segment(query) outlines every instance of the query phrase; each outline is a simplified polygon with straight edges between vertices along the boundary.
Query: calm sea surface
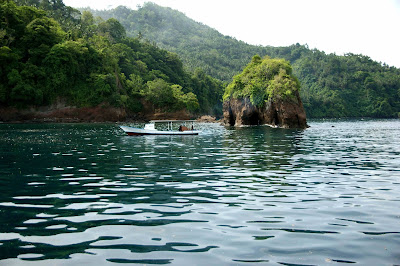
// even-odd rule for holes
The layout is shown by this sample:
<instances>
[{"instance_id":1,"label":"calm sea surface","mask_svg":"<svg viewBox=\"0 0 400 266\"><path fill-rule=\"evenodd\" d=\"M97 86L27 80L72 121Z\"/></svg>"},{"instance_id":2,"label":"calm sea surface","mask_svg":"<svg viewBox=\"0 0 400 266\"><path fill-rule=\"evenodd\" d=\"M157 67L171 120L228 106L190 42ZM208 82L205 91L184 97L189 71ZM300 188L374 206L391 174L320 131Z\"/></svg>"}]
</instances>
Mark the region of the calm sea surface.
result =
<instances>
[{"instance_id":1,"label":"calm sea surface","mask_svg":"<svg viewBox=\"0 0 400 266\"><path fill-rule=\"evenodd\" d=\"M266 127L226 128L216 124L198 124L204 132L198 136L180 136L128 137L115 124L0 124L0 265L106 265L111 264L234 265L250 264L271 265L331 265L356 262L360 265L400 265L400 120L331 120L308 122L312 126L305 131L276 129Z\"/></svg>"}]
</instances>

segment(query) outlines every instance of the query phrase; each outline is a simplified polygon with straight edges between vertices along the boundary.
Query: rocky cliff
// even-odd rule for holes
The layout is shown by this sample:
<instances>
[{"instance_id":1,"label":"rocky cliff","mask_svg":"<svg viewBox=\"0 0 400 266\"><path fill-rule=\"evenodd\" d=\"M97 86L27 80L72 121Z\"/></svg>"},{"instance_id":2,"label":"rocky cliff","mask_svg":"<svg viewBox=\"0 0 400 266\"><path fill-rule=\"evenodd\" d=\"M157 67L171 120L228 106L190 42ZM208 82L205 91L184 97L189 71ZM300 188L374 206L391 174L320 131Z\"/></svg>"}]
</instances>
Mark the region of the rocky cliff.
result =
<instances>
[{"instance_id":1,"label":"rocky cliff","mask_svg":"<svg viewBox=\"0 0 400 266\"><path fill-rule=\"evenodd\" d=\"M232 126L253 125L260 125L265 124L278 127L287 128L300 128L302 129L308 127L306 121L306 114L298 92L295 93L295 98L285 99L280 98L266 102L262 107L258 107L252 104L249 98L231 98L223 103L224 124Z\"/></svg>"},{"instance_id":2,"label":"rocky cliff","mask_svg":"<svg viewBox=\"0 0 400 266\"><path fill-rule=\"evenodd\" d=\"M60 122L64 123L73 122L111 122L134 121L163 120L161 119L174 119L178 120L183 119L190 119L194 117L185 109L173 112L167 112L160 110L155 110L150 103L143 101L143 107L142 111L138 112L127 111L125 108L119 107L113 107L107 104L102 104L92 107L80 107L70 106L65 103L65 101L57 101L56 103L50 106L32 107L23 109L19 109L12 107L0 107L0 123L4 122L8 123L25 122Z\"/></svg>"},{"instance_id":3,"label":"rocky cliff","mask_svg":"<svg viewBox=\"0 0 400 266\"><path fill-rule=\"evenodd\" d=\"M305 111L299 94L300 88L300 83L297 78L293 75L291 66L289 62L283 59L265 57L262 59L256 54L249 64L244 68L243 72L233 77L233 81L227 86L223 97L224 101L223 108L224 118L225 124L233 126L254 125L267 124L273 126L285 128L307 128Z\"/></svg>"}]
</instances>

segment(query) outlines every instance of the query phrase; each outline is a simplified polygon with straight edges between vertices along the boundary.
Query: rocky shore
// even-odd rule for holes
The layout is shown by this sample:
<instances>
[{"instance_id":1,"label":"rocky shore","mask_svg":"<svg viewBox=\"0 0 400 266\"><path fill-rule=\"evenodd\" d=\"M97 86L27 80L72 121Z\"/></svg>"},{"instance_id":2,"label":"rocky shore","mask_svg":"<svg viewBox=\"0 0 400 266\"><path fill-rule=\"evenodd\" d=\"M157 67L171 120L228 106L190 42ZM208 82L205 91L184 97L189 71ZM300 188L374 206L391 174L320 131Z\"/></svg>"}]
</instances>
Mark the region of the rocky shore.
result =
<instances>
[{"instance_id":1,"label":"rocky shore","mask_svg":"<svg viewBox=\"0 0 400 266\"><path fill-rule=\"evenodd\" d=\"M124 109L98 106L96 107L84 107L80 108L72 107L61 107L63 108L45 107L24 109L10 108L0 108L0 121L8 123L29 122L60 122L64 123L73 122L113 122L125 120L127 115Z\"/></svg>"},{"instance_id":2,"label":"rocky shore","mask_svg":"<svg viewBox=\"0 0 400 266\"><path fill-rule=\"evenodd\" d=\"M100 122L122 122L137 121L160 120L168 119L169 120L181 120L196 119L197 117L184 110L173 112L164 112L157 110L144 110L143 112L135 113L129 113L123 108L117 108L105 105L101 105L94 107L84 107L80 108L76 107L60 105L54 105L46 107L34 107L23 109L19 109L12 107L0 107L0 123L67 123ZM203 116L197 119L200 122L216 122L215 117L209 116Z\"/></svg>"},{"instance_id":3,"label":"rocky shore","mask_svg":"<svg viewBox=\"0 0 400 266\"><path fill-rule=\"evenodd\" d=\"M287 128L307 128L306 115L303 105L298 92L296 92L295 98L290 98L285 100L280 98L266 102L262 107L258 107L252 104L249 98L232 98L224 102L223 106L224 120L225 125L233 126L254 125L259 125L264 124L276 127Z\"/></svg>"}]
</instances>

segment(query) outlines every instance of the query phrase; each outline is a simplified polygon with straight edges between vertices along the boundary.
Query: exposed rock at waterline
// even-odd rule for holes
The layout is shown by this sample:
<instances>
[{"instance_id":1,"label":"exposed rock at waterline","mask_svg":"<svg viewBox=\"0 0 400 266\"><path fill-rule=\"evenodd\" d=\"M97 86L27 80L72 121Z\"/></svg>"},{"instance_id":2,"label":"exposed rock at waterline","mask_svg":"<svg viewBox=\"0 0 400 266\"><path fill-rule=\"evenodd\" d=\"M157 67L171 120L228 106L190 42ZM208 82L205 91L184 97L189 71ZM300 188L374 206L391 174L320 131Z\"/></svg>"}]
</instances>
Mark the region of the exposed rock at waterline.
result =
<instances>
[{"instance_id":1,"label":"exposed rock at waterline","mask_svg":"<svg viewBox=\"0 0 400 266\"><path fill-rule=\"evenodd\" d=\"M252 104L249 98L232 98L224 102L223 107L224 119L224 123L231 126L254 125L260 125L265 124L278 127L287 128L304 128L308 127L306 121L306 114L298 92L296 94L296 99L285 99L287 100L279 99L271 100L265 103L262 107L258 107Z\"/></svg>"},{"instance_id":2,"label":"exposed rock at waterline","mask_svg":"<svg viewBox=\"0 0 400 266\"><path fill-rule=\"evenodd\" d=\"M283 59L271 58L267 56L263 59L259 56L255 54L249 64L244 68L243 72L235 76L232 81L226 88L223 98L224 102L223 108L225 124L233 126L252 125L266 124L284 128L307 128L305 111L299 93L300 87L300 83L297 78L293 75L290 62Z\"/></svg>"}]
</instances>

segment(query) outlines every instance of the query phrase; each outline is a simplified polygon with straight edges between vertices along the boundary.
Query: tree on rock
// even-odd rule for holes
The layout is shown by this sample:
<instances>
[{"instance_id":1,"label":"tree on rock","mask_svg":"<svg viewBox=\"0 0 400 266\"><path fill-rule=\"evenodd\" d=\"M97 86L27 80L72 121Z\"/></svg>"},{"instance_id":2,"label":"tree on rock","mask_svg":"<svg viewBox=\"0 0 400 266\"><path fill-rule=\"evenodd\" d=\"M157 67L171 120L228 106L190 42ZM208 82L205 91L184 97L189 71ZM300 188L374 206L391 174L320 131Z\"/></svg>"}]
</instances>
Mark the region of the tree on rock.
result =
<instances>
[{"instance_id":1,"label":"tree on rock","mask_svg":"<svg viewBox=\"0 0 400 266\"><path fill-rule=\"evenodd\" d=\"M272 59L268 57L262 58L256 55L240 74L236 75L231 83L227 86L223 97L224 103L224 118L226 123L233 126L247 125L268 124L275 126L291 128L307 128L305 111L299 95L300 85L299 81L292 73L292 68L289 62L283 59Z\"/></svg>"}]
</instances>

